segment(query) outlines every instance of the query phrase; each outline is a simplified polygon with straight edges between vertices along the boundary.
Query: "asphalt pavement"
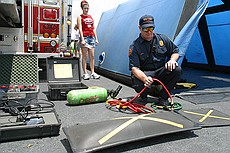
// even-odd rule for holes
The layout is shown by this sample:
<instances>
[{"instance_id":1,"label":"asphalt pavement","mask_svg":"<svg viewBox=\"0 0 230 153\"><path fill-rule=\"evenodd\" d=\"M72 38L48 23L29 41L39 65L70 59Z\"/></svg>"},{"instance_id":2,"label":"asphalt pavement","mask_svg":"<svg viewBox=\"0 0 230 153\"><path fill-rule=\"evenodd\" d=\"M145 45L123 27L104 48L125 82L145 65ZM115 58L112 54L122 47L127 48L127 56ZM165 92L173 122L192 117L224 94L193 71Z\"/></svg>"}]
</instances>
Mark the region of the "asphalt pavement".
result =
<instances>
[{"instance_id":1,"label":"asphalt pavement","mask_svg":"<svg viewBox=\"0 0 230 153\"><path fill-rule=\"evenodd\" d=\"M200 129L163 135L129 143L115 146L97 151L101 153L113 152L118 153L118 152L133 153L170 153L168 152L177 153L230 153L230 122L228 118L226 121L226 125L204 127ZM61 128L58 136L40 138L36 138L24 140L19 140L7 142L1 142L0 147L1 153L61 153L72 152L70 145L66 136L63 131L63 127L71 127L77 124L83 124L85 125L96 122L105 121L113 118L126 116L128 114L110 110L105 107L105 102L101 102L84 105L74 106L68 106L66 100L59 101L53 101L55 105L55 109L61 122ZM187 82L196 82L199 86L195 89L185 89L175 90L174 94L203 92L208 93L211 97L220 96L210 93L213 91L222 92L220 91L230 92L230 79L229 74L218 74L210 72L196 70L188 69L184 71L183 77L186 78ZM229 111L230 107L229 105L230 101L230 97L225 97L222 101L206 103L204 98L200 96L199 100L205 103L195 104L179 97L173 97L174 101L181 104L183 110L200 109L202 108L207 109L212 109L217 110L227 115L230 115ZM124 85L102 76L99 80L90 79L81 81L88 86L96 86L105 88L109 90L116 89L119 85L123 86L117 97L123 98L126 97L132 97L136 95L135 91L130 87ZM46 81L39 83L40 89L38 99L47 99L48 87Z\"/></svg>"}]
</instances>

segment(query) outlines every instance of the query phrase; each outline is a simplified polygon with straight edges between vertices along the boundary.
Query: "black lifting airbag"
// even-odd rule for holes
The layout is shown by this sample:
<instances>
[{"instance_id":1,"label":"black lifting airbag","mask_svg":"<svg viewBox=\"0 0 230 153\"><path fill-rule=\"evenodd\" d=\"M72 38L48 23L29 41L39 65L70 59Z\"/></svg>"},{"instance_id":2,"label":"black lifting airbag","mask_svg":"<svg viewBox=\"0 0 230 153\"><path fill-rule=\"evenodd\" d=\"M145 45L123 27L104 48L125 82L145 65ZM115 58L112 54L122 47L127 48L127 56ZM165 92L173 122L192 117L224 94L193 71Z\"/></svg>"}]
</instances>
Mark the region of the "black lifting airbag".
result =
<instances>
[{"instance_id":1,"label":"black lifting airbag","mask_svg":"<svg viewBox=\"0 0 230 153\"><path fill-rule=\"evenodd\" d=\"M191 121L177 113L173 112L164 112L166 111L158 113L138 115L140 116L135 115L117 118L109 120L98 122L82 125L75 125L71 127L64 127L63 129L68 139L73 152L89 152L106 148L126 143L148 138L162 135L172 133L197 129L201 128L200 126Z\"/></svg>"}]
</instances>

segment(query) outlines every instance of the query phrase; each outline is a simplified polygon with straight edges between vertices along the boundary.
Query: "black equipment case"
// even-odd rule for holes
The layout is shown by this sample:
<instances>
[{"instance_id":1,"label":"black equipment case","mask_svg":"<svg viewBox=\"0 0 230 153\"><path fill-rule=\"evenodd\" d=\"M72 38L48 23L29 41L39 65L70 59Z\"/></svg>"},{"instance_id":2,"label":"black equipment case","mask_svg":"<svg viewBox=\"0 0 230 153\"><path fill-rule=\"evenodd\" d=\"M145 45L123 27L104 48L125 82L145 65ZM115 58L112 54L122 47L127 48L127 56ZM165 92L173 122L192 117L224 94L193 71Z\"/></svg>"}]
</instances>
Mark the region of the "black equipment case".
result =
<instances>
[{"instance_id":1,"label":"black equipment case","mask_svg":"<svg viewBox=\"0 0 230 153\"><path fill-rule=\"evenodd\" d=\"M56 112L54 108L54 104L46 100L39 100L38 97L39 90L38 77L38 59L37 55L31 54L0 54L0 142L5 141L9 141L21 139L25 139L41 137L49 136L58 135L61 123Z\"/></svg>"},{"instance_id":2,"label":"black equipment case","mask_svg":"<svg viewBox=\"0 0 230 153\"><path fill-rule=\"evenodd\" d=\"M81 82L80 59L76 57L56 57L50 56L52 57L48 57L46 62L47 64L47 74L48 86L49 96L50 100L66 100L67 98L67 93L71 90L82 89L86 89L89 87L87 86Z\"/></svg>"},{"instance_id":3,"label":"black equipment case","mask_svg":"<svg viewBox=\"0 0 230 153\"><path fill-rule=\"evenodd\" d=\"M50 107L51 108L43 108L43 110L36 114L30 113L28 115L24 121L19 120L19 117L12 114L4 109L0 109L0 142L4 142L9 141L26 139L47 137L60 135L59 134L60 130L61 122L54 108Z\"/></svg>"},{"instance_id":4,"label":"black equipment case","mask_svg":"<svg viewBox=\"0 0 230 153\"><path fill-rule=\"evenodd\" d=\"M0 54L0 101L4 99L17 101L18 103L23 104L30 102L36 102L38 93L39 92L38 77L38 60L37 55L25 54Z\"/></svg>"}]
</instances>

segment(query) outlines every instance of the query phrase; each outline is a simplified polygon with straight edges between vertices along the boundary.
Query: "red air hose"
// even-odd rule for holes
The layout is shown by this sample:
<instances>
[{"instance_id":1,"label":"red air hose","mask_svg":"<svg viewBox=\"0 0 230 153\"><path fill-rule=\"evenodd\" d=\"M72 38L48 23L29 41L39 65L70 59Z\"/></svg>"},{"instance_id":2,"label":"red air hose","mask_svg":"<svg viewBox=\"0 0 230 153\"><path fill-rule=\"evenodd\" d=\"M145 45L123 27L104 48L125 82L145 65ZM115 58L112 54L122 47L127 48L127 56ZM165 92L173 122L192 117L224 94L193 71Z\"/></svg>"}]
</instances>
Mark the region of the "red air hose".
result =
<instances>
[{"instance_id":1,"label":"red air hose","mask_svg":"<svg viewBox=\"0 0 230 153\"><path fill-rule=\"evenodd\" d=\"M127 108L134 112L135 113L151 113L155 112L154 110L143 105L135 103L132 102L141 95L148 87L146 85L138 94L129 101L125 101L121 99L117 99L107 100L106 103L110 105L112 107L116 106L119 109L127 109ZM155 78L152 78L153 82L156 81L160 83L163 87L169 96L169 97L171 101L171 110L173 110L173 99L167 88L165 86L161 81Z\"/></svg>"}]
</instances>

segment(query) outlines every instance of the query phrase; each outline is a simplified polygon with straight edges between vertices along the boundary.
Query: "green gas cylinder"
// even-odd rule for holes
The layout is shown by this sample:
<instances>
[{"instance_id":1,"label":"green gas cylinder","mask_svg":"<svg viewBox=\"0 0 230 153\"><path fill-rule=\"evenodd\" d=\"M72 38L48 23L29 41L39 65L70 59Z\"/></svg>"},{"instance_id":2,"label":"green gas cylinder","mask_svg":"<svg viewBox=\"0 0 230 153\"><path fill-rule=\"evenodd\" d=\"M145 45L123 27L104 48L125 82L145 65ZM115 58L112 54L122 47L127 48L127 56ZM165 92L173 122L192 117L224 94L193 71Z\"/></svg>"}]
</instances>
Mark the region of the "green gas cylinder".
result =
<instances>
[{"instance_id":1,"label":"green gas cylinder","mask_svg":"<svg viewBox=\"0 0 230 153\"><path fill-rule=\"evenodd\" d=\"M69 105L77 105L91 103L106 101L107 100L108 94L106 89L101 87L89 87L88 89L84 89L74 90L69 91L67 95L67 100Z\"/></svg>"}]
</instances>

